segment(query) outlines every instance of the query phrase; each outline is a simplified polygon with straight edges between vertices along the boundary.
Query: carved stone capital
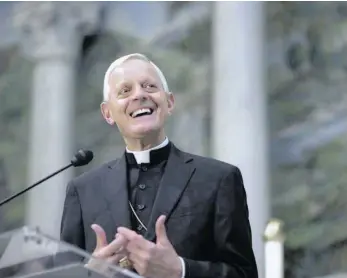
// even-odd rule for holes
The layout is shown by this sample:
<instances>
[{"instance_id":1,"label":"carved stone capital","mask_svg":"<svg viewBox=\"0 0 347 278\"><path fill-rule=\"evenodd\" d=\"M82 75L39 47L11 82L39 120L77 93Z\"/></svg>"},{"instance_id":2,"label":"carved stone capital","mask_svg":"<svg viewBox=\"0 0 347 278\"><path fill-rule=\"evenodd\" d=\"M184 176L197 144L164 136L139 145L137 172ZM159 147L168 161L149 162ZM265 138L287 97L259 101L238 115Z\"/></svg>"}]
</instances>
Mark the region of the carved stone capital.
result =
<instances>
[{"instance_id":1,"label":"carved stone capital","mask_svg":"<svg viewBox=\"0 0 347 278\"><path fill-rule=\"evenodd\" d=\"M100 18L100 10L101 6L99 2L20 2L15 5L14 20L14 26L19 30L24 52L37 59L64 58L73 58L77 57L80 48L81 38L85 35L96 30L99 26Z\"/></svg>"}]
</instances>

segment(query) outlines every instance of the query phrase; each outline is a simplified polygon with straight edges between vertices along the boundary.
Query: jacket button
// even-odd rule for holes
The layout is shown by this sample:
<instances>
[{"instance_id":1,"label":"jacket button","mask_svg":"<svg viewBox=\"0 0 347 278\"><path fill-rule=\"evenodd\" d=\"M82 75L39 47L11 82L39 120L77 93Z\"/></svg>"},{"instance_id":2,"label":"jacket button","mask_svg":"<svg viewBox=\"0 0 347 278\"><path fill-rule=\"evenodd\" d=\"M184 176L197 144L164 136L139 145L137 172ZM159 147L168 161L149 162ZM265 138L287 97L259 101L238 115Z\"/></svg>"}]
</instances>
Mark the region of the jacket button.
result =
<instances>
[{"instance_id":1,"label":"jacket button","mask_svg":"<svg viewBox=\"0 0 347 278\"><path fill-rule=\"evenodd\" d=\"M146 206L142 204L138 204L140 205L137 205L137 209L139 210L143 210L145 207Z\"/></svg>"},{"instance_id":2,"label":"jacket button","mask_svg":"<svg viewBox=\"0 0 347 278\"><path fill-rule=\"evenodd\" d=\"M140 184L139 187L140 189L144 190L146 187L146 185L144 184Z\"/></svg>"}]
</instances>

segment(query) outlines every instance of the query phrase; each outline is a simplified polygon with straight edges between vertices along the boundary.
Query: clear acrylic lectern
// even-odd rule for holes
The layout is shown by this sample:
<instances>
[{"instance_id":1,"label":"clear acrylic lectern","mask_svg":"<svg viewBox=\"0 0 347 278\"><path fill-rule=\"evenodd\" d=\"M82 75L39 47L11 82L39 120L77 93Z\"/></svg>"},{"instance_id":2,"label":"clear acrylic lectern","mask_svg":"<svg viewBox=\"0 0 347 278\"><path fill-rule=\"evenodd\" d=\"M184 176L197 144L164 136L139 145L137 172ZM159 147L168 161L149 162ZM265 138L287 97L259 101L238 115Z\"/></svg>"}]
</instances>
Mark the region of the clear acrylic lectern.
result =
<instances>
[{"instance_id":1,"label":"clear acrylic lectern","mask_svg":"<svg viewBox=\"0 0 347 278\"><path fill-rule=\"evenodd\" d=\"M127 269L123 269L94 258L90 255L82 250L71 245L54 239L39 232L39 230L27 227L23 227L0 235L0 278L10 278L14 277L19 278L77 278L142 278Z\"/></svg>"}]
</instances>

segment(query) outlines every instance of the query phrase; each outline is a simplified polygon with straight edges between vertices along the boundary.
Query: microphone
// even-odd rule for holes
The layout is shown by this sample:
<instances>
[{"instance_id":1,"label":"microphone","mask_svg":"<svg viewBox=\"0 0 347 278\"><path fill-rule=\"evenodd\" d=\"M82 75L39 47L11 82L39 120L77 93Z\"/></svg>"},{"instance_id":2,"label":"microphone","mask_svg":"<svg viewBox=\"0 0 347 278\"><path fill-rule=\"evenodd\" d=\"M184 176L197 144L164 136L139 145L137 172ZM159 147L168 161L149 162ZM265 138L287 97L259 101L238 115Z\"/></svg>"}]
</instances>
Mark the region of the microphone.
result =
<instances>
[{"instance_id":1,"label":"microphone","mask_svg":"<svg viewBox=\"0 0 347 278\"><path fill-rule=\"evenodd\" d=\"M15 194L11 196L0 202L0 207L5 204L17 197L21 195L40 184L45 181L65 170L71 167L71 166L78 167L86 165L93 159L93 152L89 150L85 150L81 149L75 154L71 160L70 164L69 164L58 170L46 177L40 180L34 184Z\"/></svg>"}]
</instances>

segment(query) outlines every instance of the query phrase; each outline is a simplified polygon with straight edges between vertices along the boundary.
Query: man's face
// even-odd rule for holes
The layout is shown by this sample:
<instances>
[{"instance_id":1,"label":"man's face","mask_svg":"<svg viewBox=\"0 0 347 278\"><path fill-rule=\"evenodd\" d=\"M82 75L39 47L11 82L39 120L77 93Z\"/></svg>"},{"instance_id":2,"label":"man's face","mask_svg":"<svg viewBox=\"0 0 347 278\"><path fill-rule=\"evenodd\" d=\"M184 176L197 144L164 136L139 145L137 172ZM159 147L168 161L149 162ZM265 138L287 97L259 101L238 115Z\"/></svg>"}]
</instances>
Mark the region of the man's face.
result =
<instances>
[{"instance_id":1,"label":"man's face","mask_svg":"<svg viewBox=\"0 0 347 278\"><path fill-rule=\"evenodd\" d=\"M108 81L110 89L108 101L102 104L101 108L104 117L109 124L116 124L123 136L131 138L140 138L153 132L162 131L165 120L169 113L173 110L174 104L174 99L171 93L169 96L164 90L159 77L153 67L148 61L135 60L128 60L112 72Z\"/></svg>"}]
</instances>

